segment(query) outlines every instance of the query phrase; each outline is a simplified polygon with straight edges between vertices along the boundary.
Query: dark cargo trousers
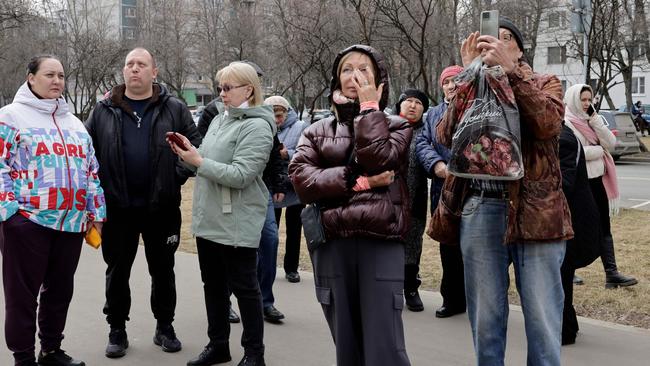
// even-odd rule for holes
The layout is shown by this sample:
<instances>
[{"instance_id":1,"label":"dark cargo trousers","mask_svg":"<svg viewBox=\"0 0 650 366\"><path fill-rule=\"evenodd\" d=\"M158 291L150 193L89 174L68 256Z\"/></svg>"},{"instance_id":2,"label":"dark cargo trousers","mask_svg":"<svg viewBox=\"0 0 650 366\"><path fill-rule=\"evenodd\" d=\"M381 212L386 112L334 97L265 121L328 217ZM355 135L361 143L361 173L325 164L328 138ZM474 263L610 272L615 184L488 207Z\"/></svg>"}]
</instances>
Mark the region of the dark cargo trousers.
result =
<instances>
[{"instance_id":1,"label":"dark cargo trousers","mask_svg":"<svg viewBox=\"0 0 650 366\"><path fill-rule=\"evenodd\" d=\"M159 210L152 212L145 208L119 208L108 205L107 220L103 227L102 255L107 266L106 273L106 301L103 311L111 328L124 328L129 316L131 304L131 296L129 282L131 271L137 252L140 235L142 236L149 273L152 281L150 302L152 311L158 323L171 324L174 318L176 303L176 295L174 265L174 256L179 244L181 220L180 208L176 207Z\"/></svg>"},{"instance_id":2,"label":"dark cargo trousers","mask_svg":"<svg viewBox=\"0 0 650 366\"><path fill-rule=\"evenodd\" d=\"M406 352L402 319L404 272L404 244L395 241L373 240L361 238L356 239L338 239L327 242L310 254L314 269L317 299L321 304L336 346L337 366L398 366L411 365Z\"/></svg>"},{"instance_id":3,"label":"dark cargo trousers","mask_svg":"<svg viewBox=\"0 0 650 366\"><path fill-rule=\"evenodd\" d=\"M74 276L80 256L83 234L58 231L35 224L18 213L2 223L2 238L0 238L0 249L2 253L2 272L5 300L5 337L8 348L13 352L16 365L33 363L35 356L35 340L38 306L38 321L41 349L46 352L60 348L70 302L73 294Z\"/></svg>"}]
</instances>

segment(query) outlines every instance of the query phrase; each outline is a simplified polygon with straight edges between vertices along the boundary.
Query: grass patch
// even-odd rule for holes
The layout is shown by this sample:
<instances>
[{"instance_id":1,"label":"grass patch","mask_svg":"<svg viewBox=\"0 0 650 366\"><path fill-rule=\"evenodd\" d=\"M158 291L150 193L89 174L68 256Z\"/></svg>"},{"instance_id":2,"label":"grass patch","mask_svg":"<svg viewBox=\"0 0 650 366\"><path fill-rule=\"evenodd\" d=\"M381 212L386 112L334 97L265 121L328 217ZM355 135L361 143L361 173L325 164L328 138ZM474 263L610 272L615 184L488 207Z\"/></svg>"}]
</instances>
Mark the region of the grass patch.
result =
<instances>
[{"instance_id":1,"label":"grass patch","mask_svg":"<svg viewBox=\"0 0 650 366\"><path fill-rule=\"evenodd\" d=\"M605 277L602 262L598 259L588 267L578 270L577 274L585 280L584 285L574 287L574 303L578 315L591 318L650 329L650 238L648 227L650 223L650 212L638 210L622 209L620 214L611 221L618 268L621 272L636 277L640 283L628 288L604 289ZM425 236L420 268L423 282L422 289L438 290L441 277L441 269L438 243ZM180 250L196 254L196 245L190 229L191 219L193 180L190 180L183 188L181 242ZM311 263L303 240L300 262L300 270L312 271ZM510 303L517 304L519 300L514 285L514 274L511 269ZM284 248L284 223L280 224L280 243L278 263L282 263ZM650 147L650 138L646 138L648 147Z\"/></svg>"}]
</instances>

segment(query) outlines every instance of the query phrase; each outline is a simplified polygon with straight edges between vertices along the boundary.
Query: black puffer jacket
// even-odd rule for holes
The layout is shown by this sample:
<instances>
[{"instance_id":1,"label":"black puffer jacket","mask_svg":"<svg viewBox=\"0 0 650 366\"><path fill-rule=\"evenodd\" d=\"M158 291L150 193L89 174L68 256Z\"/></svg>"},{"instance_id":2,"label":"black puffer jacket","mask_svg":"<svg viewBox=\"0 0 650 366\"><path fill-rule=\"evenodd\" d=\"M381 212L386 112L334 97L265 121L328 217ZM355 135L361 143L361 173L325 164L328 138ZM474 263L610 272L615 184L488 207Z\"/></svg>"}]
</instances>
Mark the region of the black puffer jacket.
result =
<instances>
[{"instance_id":1,"label":"black puffer jacket","mask_svg":"<svg viewBox=\"0 0 650 366\"><path fill-rule=\"evenodd\" d=\"M288 176L288 161L282 159L280 152L280 142L276 134L274 136L273 145L268 162L263 173L263 180L269 190L273 193L287 193L290 183ZM219 112L216 103L220 103L220 99L215 99L205 107L197 125L198 130L202 138L206 134L211 122Z\"/></svg>"},{"instance_id":2,"label":"black puffer jacket","mask_svg":"<svg viewBox=\"0 0 650 366\"><path fill-rule=\"evenodd\" d=\"M151 185L149 201L149 210L167 207L179 207L181 199L180 187L193 173L182 165L166 141L165 132L173 131L184 135L196 146L200 145L201 139L187 107L181 101L170 95L162 85L154 84L153 93L149 108L153 108L149 155L151 159ZM122 147L122 124L132 111L124 100L125 84L113 88L109 97L97 103L85 124L92 138L96 156L100 166L99 173L107 203L124 208L130 206Z\"/></svg>"}]
</instances>

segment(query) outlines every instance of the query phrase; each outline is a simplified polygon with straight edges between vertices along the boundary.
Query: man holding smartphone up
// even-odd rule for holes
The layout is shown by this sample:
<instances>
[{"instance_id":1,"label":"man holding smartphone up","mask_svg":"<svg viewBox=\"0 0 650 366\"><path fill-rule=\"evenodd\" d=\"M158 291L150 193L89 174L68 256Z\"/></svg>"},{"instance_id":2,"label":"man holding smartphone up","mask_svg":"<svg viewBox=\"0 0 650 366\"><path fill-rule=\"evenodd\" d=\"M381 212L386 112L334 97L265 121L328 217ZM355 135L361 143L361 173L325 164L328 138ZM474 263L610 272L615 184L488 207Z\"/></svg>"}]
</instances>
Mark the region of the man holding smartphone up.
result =
<instances>
[{"instance_id":1,"label":"man holding smartphone up","mask_svg":"<svg viewBox=\"0 0 650 366\"><path fill-rule=\"evenodd\" d=\"M174 132L184 135L197 147L202 140L185 104L169 94L165 87L154 82L158 71L152 54L144 48L136 48L127 54L123 70L124 83L113 88L107 98L97 103L86 124L93 141L100 167L99 172L106 197L107 219L103 229L102 254L107 265L106 276L106 302L103 310L110 327L109 339L105 354L109 358L124 357L128 344L125 324L129 317L131 301L129 282L130 272L137 252L139 239L142 234L149 271L152 278L151 307L157 322L153 341L167 353L181 350L181 343L177 338L172 324L174 317L176 302L174 255L179 244L181 220L180 206L181 198L180 187L192 173L182 166L166 141L167 133Z\"/></svg>"},{"instance_id":2,"label":"man holding smartphone up","mask_svg":"<svg viewBox=\"0 0 650 366\"><path fill-rule=\"evenodd\" d=\"M465 179L450 175L446 179L441 200L452 212L463 211L457 231L444 234L459 236L464 266L467 309L473 335L477 365L504 365L508 311L509 265L514 265L517 286L524 314L528 347L527 365L532 366L560 366L562 309L564 296L561 283L560 269L565 253L565 241L573 236L568 205L562 192L561 175L558 153L558 136L561 130L564 113L561 84L555 76L534 73L523 57L523 37L517 27L507 18L499 18L498 37L473 33L462 43L461 52L463 63L466 67L477 57L481 56L484 64L489 67L500 66L508 80L519 109L521 128L521 144L525 176L521 180L509 182L495 180ZM456 97L451 102L436 130L438 141L447 146L451 145L453 134L461 116L471 104ZM467 95L473 83L464 82L458 85L457 95ZM445 191L459 192L464 199L449 199Z\"/></svg>"}]
</instances>

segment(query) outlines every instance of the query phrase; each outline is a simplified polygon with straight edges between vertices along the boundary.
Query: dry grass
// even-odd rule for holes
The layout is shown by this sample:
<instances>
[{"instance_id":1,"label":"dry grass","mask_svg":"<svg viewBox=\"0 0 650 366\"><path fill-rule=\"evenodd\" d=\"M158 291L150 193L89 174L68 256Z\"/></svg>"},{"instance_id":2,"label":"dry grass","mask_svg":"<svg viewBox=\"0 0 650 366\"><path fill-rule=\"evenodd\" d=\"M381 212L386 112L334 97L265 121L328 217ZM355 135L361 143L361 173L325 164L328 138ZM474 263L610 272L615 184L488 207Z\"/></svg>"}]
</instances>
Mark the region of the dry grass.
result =
<instances>
[{"instance_id":1,"label":"dry grass","mask_svg":"<svg viewBox=\"0 0 650 366\"><path fill-rule=\"evenodd\" d=\"M614 218L612 223L618 267L623 273L635 276L639 281L638 285L628 288L606 290L604 286L604 272L600 260L577 272L585 281L584 285L574 287L574 302L578 315L608 321L650 329L650 237L649 233L650 219L650 212L646 211L623 209L620 215ZM441 273L438 244L426 236L421 261L421 273L424 289L438 289ZM181 235L181 250L196 254L196 244L190 233L191 215L191 202L193 183L191 179L183 188L183 200L182 204L183 220ZM311 271L311 263L303 242L300 263L301 270ZM517 304L518 298L513 282L510 291L510 301ZM283 222L281 228L279 255L279 264L283 255ZM646 143L650 148L650 137ZM515 279L512 273L510 278Z\"/></svg>"}]
</instances>

